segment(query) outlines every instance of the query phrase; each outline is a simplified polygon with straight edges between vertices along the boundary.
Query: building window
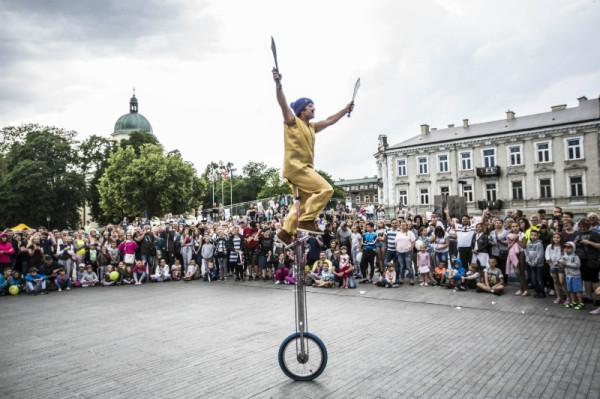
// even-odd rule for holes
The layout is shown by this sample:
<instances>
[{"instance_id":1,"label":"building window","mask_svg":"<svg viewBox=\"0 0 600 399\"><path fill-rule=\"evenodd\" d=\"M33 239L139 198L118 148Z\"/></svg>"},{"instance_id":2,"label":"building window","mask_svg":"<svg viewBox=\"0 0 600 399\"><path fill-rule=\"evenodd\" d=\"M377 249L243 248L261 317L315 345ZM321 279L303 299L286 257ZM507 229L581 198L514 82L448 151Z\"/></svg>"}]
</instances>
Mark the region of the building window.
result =
<instances>
[{"instance_id":1,"label":"building window","mask_svg":"<svg viewBox=\"0 0 600 399\"><path fill-rule=\"evenodd\" d=\"M426 157L419 157L417 158L418 170L418 174L421 175L428 174L428 158Z\"/></svg>"},{"instance_id":2,"label":"building window","mask_svg":"<svg viewBox=\"0 0 600 399\"><path fill-rule=\"evenodd\" d=\"M491 168L495 166L496 164L496 150L492 148L493 149L486 149L482 150L483 164L484 168Z\"/></svg>"},{"instance_id":3,"label":"building window","mask_svg":"<svg viewBox=\"0 0 600 399\"><path fill-rule=\"evenodd\" d=\"M442 196L447 198L450 194L450 191L448 186L441 186L440 189L440 193Z\"/></svg>"},{"instance_id":4,"label":"building window","mask_svg":"<svg viewBox=\"0 0 600 399\"><path fill-rule=\"evenodd\" d=\"M429 189L427 188L421 188L420 191L420 204L423 205L428 205L429 203Z\"/></svg>"},{"instance_id":5,"label":"building window","mask_svg":"<svg viewBox=\"0 0 600 399\"><path fill-rule=\"evenodd\" d=\"M512 186L512 199L515 200L523 200L523 185L522 181L513 181L511 182Z\"/></svg>"},{"instance_id":6,"label":"building window","mask_svg":"<svg viewBox=\"0 0 600 399\"><path fill-rule=\"evenodd\" d=\"M356 195L355 197L355 201L358 205L359 204L361 203L360 199L360 195Z\"/></svg>"},{"instance_id":7,"label":"building window","mask_svg":"<svg viewBox=\"0 0 600 399\"><path fill-rule=\"evenodd\" d=\"M370 198L369 195L365 195L364 197L364 201L365 203L369 203L370 202Z\"/></svg>"},{"instance_id":8,"label":"building window","mask_svg":"<svg viewBox=\"0 0 600 399\"><path fill-rule=\"evenodd\" d=\"M408 198L407 191L405 190L400 190L399 193L399 204L403 206L407 206L408 202Z\"/></svg>"},{"instance_id":9,"label":"building window","mask_svg":"<svg viewBox=\"0 0 600 399\"><path fill-rule=\"evenodd\" d=\"M540 198L543 199L548 199L552 198L552 196L551 179L541 179L539 180L540 190Z\"/></svg>"},{"instance_id":10,"label":"building window","mask_svg":"<svg viewBox=\"0 0 600 399\"><path fill-rule=\"evenodd\" d=\"M448 172L449 170L449 158L448 154L440 154L436 157L438 157L438 172L442 173L444 172Z\"/></svg>"},{"instance_id":11,"label":"building window","mask_svg":"<svg viewBox=\"0 0 600 399\"><path fill-rule=\"evenodd\" d=\"M398 176L406 176L407 174L407 168L406 159L400 159L397 161L398 169Z\"/></svg>"},{"instance_id":12,"label":"building window","mask_svg":"<svg viewBox=\"0 0 600 399\"><path fill-rule=\"evenodd\" d=\"M461 170L472 170L472 153L470 152L462 152L460 153L461 165Z\"/></svg>"},{"instance_id":13,"label":"building window","mask_svg":"<svg viewBox=\"0 0 600 399\"><path fill-rule=\"evenodd\" d=\"M491 202L496 201L497 197L496 187L496 183L487 183L485 186L486 198L488 202Z\"/></svg>"},{"instance_id":14,"label":"building window","mask_svg":"<svg viewBox=\"0 0 600 399\"><path fill-rule=\"evenodd\" d=\"M522 165L522 148L519 144L519 146L510 146L509 149L509 165L512 166Z\"/></svg>"},{"instance_id":15,"label":"building window","mask_svg":"<svg viewBox=\"0 0 600 399\"><path fill-rule=\"evenodd\" d=\"M570 196L573 197L583 197L584 193L583 192L583 177L581 176L570 176L569 178L570 190Z\"/></svg>"},{"instance_id":16,"label":"building window","mask_svg":"<svg viewBox=\"0 0 600 399\"><path fill-rule=\"evenodd\" d=\"M566 152L567 150L566 159L569 160L575 160L583 158L583 151L581 143L581 138L570 138L566 140Z\"/></svg>"},{"instance_id":17,"label":"building window","mask_svg":"<svg viewBox=\"0 0 600 399\"><path fill-rule=\"evenodd\" d=\"M467 203L468 202L473 202L473 186L470 184L465 184L462 186L463 190L463 195Z\"/></svg>"},{"instance_id":18,"label":"building window","mask_svg":"<svg viewBox=\"0 0 600 399\"><path fill-rule=\"evenodd\" d=\"M551 162L551 157L550 142L539 142L541 143L536 143L537 162L542 163Z\"/></svg>"}]
</instances>

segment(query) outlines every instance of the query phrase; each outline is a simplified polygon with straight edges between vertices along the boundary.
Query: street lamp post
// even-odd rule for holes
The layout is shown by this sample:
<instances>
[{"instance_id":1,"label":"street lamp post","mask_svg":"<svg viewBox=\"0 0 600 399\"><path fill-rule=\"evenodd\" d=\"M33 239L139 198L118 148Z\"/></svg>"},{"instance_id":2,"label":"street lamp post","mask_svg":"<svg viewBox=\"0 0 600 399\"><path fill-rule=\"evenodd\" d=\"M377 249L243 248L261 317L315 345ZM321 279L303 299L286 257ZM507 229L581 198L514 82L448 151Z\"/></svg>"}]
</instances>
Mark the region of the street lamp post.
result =
<instances>
[{"instance_id":1,"label":"street lamp post","mask_svg":"<svg viewBox=\"0 0 600 399\"><path fill-rule=\"evenodd\" d=\"M51 220L51 216L49 215L47 215L46 218L48 230L51 230L50 224Z\"/></svg>"}]
</instances>

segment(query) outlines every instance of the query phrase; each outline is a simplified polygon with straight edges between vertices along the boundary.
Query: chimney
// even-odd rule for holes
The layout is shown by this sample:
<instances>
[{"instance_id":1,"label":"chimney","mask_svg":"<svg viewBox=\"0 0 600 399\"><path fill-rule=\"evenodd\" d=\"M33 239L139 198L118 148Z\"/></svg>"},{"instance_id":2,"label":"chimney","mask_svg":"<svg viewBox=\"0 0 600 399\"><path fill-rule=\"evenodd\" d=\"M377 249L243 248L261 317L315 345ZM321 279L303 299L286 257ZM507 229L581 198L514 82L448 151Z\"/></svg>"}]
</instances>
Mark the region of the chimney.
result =
<instances>
[{"instance_id":1,"label":"chimney","mask_svg":"<svg viewBox=\"0 0 600 399\"><path fill-rule=\"evenodd\" d=\"M378 138L379 140L379 147L382 149L387 149L388 145L387 139L387 135L381 134L380 134Z\"/></svg>"},{"instance_id":2,"label":"chimney","mask_svg":"<svg viewBox=\"0 0 600 399\"><path fill-rule=\"evenodd\" d=\"M463 126L464 128L468 128L469 126L469 119L463 119Z\"/></svg>"},{"instance_id":3,"label":"chimney","mask_svg":"<svg viewBox=\"0 0 600 399\"><path fill-rule=\"evenodd\" d=\"M421 126L420 124L421 130L421 135L424 136L428 135L430 132L429 127L430 126L426 124L422 124Z\"/></svg>"},{"instance_id":4,"label":"chimney","mask_svg":"<svg viewBox=\"0 0 600 399\"><path fill-rule=\"evenodd\" d=\"M453 124L448 124L448 128L452 128L456 126Z\"/></svg>"},{"instance_id":5,"label":"chimney","mask_svg":"<svg viewBox=\"0 0 600 399\"><path fill-rule=\"evenodd\" d=\"M580 107L582 104L583 103L587 101L589 99L585 96L582 96L577 99L579 102Z\"/></svg>"},{"instance_id":6,"label":"chimney","mask_svg":"<svg viewBox=\"0 0 600 399\"><path fill-rule=\"evenodd\" d=\"M564 110L568 107L567 106L566 104L563 104L559 105L551 106L551 111L553 112L562 111L560 110Z\"/></svg>"},{"instance_id":7,"label":"chimney","mask_svg":"<svg viewBox=\"0 0 600 399\"><path fill-rule=\"evenodd\" d=\"M515 119L515 115L514 111L508 110L506 112L506 119L507 121L511 121L511 120Z\"/></svg>"}]
</instances>

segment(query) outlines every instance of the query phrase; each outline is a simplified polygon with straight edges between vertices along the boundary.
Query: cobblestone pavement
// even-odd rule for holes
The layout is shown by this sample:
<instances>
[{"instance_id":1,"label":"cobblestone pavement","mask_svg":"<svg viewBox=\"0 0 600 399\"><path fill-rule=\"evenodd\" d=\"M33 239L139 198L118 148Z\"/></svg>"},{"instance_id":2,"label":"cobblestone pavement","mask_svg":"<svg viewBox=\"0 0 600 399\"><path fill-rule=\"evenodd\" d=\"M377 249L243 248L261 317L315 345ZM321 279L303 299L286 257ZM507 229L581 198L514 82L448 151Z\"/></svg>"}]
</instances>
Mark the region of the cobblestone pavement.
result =
<instances>
[{"instance_id":1,"label":"cobblestone pavement","mask_svg":"<svg viewBox=\"0 0 600 399\"><path fill-rule=\"evenodd\" d=\"M326 371L312 383L291 382L279 369L276 352L281 341L294 330L292 288L260 282L234 283L177 282L136 287L85 288L41 297L0 297L1 332L0 337L0 397L5 398L354 398L600 398L600 318L554 305L548 299L518 298L511 294L500 297L483 294L455 292L440 288L406 287L387 289L364 285L355 290L329 290L309 289L309 328L324 340L330 356Z\"/></svg>"}]
</instances>

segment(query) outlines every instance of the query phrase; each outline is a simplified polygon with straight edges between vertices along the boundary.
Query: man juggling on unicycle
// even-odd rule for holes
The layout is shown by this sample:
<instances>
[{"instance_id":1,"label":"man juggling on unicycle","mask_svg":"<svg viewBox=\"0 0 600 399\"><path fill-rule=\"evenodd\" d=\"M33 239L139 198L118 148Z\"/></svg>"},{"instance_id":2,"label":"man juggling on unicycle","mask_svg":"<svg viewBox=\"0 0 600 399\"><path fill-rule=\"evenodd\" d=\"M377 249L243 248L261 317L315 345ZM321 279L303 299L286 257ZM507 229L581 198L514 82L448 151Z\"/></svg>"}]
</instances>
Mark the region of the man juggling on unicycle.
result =
<instances>
[{"instance_id":1,"label":"man juggling on unicycle","mask_svg":"<svg viewBox=\"0 0 600 399\"><path fill-rule=\"evenodd\" d=\"M276 87L276 97L283 114L284 122L284 157L283 176L291 186L293 195L298 196L300 200L295 202L294 207L288 214L283 227L277 234L278 239L289 246L297 230L311 233L322 234L316 223L319 214L329 201L333 193L333 188L313 167L315 134L334 124L344 116L352 111L354 105L352 101L340 111L324 120L314 123L309 122L314 118L315 110L313 101L307 98L301 98L288 105L281 84L281 75L276 67L272 72ZM295 207L300 206L300 213Z\"/></svg>"}]
</instances>

